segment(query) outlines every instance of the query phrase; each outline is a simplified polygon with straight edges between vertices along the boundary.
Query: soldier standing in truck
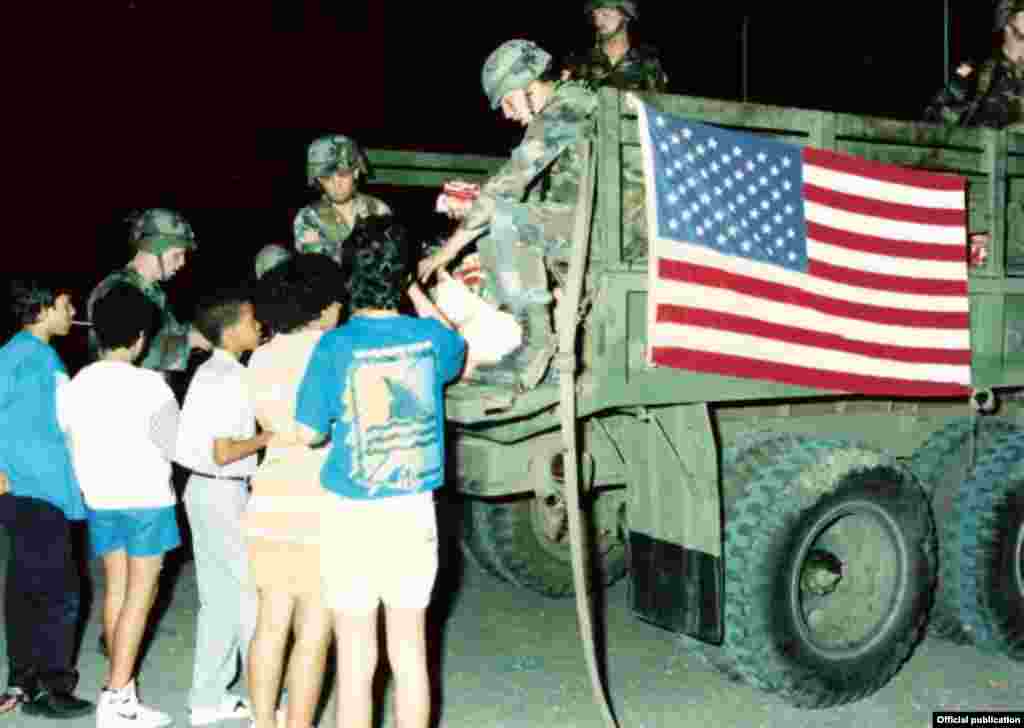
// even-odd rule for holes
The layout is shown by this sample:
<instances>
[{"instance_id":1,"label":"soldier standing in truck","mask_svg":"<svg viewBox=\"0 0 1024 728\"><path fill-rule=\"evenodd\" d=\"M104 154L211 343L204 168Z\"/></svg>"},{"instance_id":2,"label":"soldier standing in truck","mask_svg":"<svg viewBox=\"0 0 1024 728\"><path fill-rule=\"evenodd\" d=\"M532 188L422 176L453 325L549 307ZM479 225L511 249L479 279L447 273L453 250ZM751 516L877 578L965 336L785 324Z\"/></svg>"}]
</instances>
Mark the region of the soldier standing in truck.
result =
<instances>
[{"instance_id":1,"label":"soldier standing in truck","mask_svg":"<svg viewBox=\"0 0 1024 728\"><path fill-rule=\"evenodd\" d=\"M489 232L478 244L483 265L494 273L496 301L516 316L524 327L524 344L497 364L479 366L473 376L486 383L518 386L527 391L543 381L556 347L548 310L553 300L544 259L566 261L570 250L579 184L584 170L580 143L593 136L597 96L582 83L559 80L548 53L529 40L514 40L504 43L489 56L482 70L482 86L495 111L500 108L505 117L526 127L525 137L506 162L482 187L479 196L451 215L462 219L454 233L442 247L420 263L419 274L424 279L453 260L466 245Z\"/></svg>"},{"instance_id":2,"label":"soldier standing in truck","mask_svg":"<svg viewBox=\"0 0 1024 728\"><path fill-rule=\"evenodd\" d=\"M571 55L567 58L562 71L562 78L585 81L595 86L612 86L622 90L647 91L663 93L667 91L668 77L663 68L656 49L646 44L634 43L629 27L639 16L636 0L588 0L585 5L585 15L593 23L597 43L589 50Z\"/></svg>"},{"instance_id":3,"label":"soldier standing in truck","mask_svg":"<svg viewBox=\"0 0 1024 728\"><path fill-rule=\"evenodd\" d=\"M391 214L390 208L381 200L358 191L361 181L369 175L369 166L364 152L356 142L348 137L336 134L320 137L310 144L307 154L307 184L322 193L319 200L301 209L293 221L295 247L299 253L322 253L341 263L342 249L358 220L368 217Z\"/></svg>"},{"instance_id":4,"label":"soldier standing in truck","mask_svg":"<svg viewBox=\"0 0 1024 728\"><path fill-rule=\"evenodd\" d=\"M924 117L927 121L957 126L979 126L1002 128L1024 122L1024 0L999 0L995 15L995 30L1001 32L1003 43L978 70L970 62L959 65L947 86L939 92L926 109Z\"/></svg>"}]
</instances>

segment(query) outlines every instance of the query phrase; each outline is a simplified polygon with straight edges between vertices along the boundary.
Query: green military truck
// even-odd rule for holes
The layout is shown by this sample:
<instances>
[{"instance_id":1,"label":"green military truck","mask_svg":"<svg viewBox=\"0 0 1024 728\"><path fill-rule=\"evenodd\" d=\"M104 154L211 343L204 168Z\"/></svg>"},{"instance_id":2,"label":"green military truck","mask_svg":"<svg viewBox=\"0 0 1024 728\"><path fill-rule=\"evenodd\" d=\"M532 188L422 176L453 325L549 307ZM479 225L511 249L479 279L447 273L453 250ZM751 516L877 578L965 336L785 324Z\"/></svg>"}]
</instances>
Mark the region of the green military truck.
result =
<instances>
[{"instance_id":1,"label":"green military truck","mask_svg":"<svg viewBox=\"0 0 1024 728\"><path fill-rule=\"evenodd\" d=\"M1024 660L1024 417L1012 391L1024 381L1024 134L939 127L848 115L667 95L644 95L655 108L700 121L910 167L958 173L969 178L969 231L989 234L988 259L969 271L973 398L960 400L880 399L648 366L645 359L648 279L646 254L623 226L623 168L639 166L640 144L636 113L616 89L601 91L593 166L596 194L580 215L584 251L567 275L581 279L580 299L570 298L578 364L570 392L577 447L567 452L559 419L565 407L552 386L521 393L462 384L448 388L453 483L464 498L463 547L483 569L514 585L557 598L575 593L569 538L574 485L585 516L590 545L592 583L609 584L629 573L631 608L640 619L699 639L706 658L720 669L801 707L820 708L851 702L873 694L895 674L927 630ZM447 178L481 180L501 159L374 150L370 154L379 184L439 186Z\"/></svg>"}]
</instances>

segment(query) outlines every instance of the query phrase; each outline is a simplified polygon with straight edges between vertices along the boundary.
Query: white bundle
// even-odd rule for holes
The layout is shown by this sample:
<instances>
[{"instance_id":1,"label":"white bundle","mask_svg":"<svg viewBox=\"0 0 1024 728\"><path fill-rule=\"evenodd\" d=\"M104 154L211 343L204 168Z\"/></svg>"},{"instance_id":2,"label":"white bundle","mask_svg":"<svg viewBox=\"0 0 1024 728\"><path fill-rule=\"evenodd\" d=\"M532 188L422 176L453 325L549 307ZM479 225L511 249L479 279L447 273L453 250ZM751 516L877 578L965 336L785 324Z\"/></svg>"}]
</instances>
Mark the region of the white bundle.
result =
<instances>
[{"instance_id":1,"label":"white bundle","mask_svg":"<svg viewBox=\"0 0 1024 728\"><path fill-rule=\"evenodd\" d=\"M498 309L475 294L463 283L446 274L439 274L437 284L432 290L432 297L439 310L456 327L467 343L467 357L473 364L495 364L522 344L522 328L513 316Z\"/></svg>"}]
</instances>

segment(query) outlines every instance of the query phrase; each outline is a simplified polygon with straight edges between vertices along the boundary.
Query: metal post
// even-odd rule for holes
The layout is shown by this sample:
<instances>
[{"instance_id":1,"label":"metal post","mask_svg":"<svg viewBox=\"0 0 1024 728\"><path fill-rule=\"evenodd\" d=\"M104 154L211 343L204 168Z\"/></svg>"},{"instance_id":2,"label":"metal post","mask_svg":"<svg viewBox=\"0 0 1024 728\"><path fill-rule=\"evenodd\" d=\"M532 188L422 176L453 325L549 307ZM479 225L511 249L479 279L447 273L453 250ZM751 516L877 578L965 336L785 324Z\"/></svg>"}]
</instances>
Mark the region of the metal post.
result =
<instances>
[{"instance_id":1,"label":"metal post","mask_svg":"<svg viewBox=\"0 0 1024 728\"><path fill-rule=\"evenodd\" d=\"M950 56L951 52L951 19L950 4L949 0L944 0L944 32L943 67L943 82L944 86L948 84L950 80L951 62Z\"/></svg>"}]
</instances>

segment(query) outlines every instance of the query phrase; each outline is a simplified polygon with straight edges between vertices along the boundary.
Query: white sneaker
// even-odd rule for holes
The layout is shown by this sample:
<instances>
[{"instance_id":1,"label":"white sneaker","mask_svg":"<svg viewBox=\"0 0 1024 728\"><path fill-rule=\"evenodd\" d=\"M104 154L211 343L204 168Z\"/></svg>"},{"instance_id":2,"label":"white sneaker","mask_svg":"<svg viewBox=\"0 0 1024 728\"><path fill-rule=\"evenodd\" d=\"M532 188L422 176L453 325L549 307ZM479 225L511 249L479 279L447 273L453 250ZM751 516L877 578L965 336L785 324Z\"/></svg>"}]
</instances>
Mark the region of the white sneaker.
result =
<instances>
[{"instance_id":1,"label":"white sneaker","mask_svg":"<svg viewBox=\"0 0 1024 728\"><path fill-rule=\"evenodd\" d=\"M232 720L251 719L252 715L250 707L244 699L231 695L225 698L218 706L211 708L193 708L189 709L190 722L192 726L203 726L223 720Z\"/></svg>"},{"instance_id":2,"label":"white sneaker","mask_svg":"<svg viewBox=\"0 0 1024 728\"><path fill-rule=\"evenodd\" d=\"M96 712L97 718L97 728L164 728L171 725L173 721L170 715L141 704L136 694L134 680L126 686L119 690L104 689L101 693Z\"/></svg>"}]
</instances>

